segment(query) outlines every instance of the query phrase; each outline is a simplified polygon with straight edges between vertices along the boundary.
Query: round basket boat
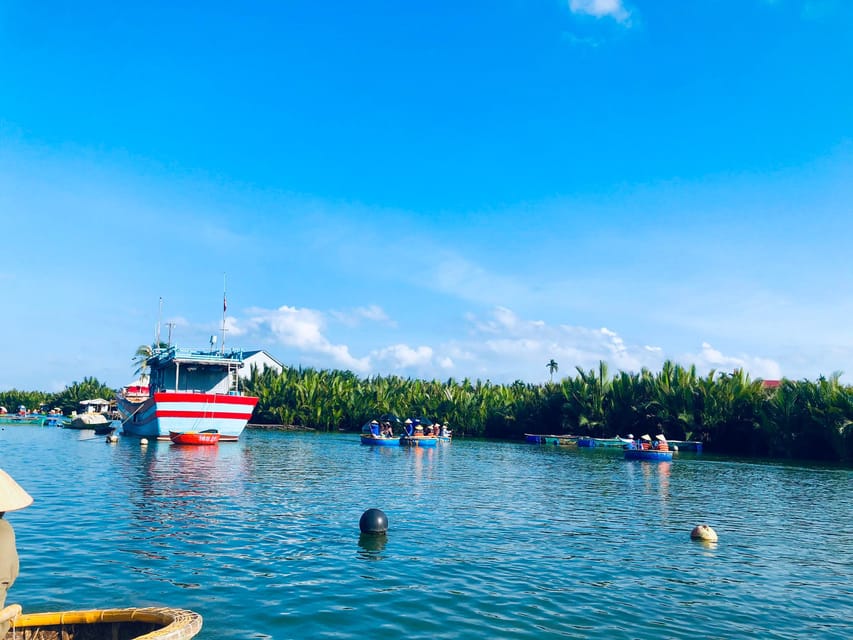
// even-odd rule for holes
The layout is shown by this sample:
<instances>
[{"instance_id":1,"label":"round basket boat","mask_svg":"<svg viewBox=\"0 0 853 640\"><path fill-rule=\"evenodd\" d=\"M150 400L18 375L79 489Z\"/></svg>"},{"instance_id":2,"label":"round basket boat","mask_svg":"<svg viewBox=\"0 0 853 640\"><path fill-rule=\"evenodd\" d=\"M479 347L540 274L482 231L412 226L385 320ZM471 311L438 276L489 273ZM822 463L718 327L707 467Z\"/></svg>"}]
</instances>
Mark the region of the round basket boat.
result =
<instances>
[{"instance_id":1,"label":"round basket boat","mask_svg":"<svg viewBox=\"0 0 853 640\"><path fill-rule=\"evenodd\" d=\"M20 615L13 619L8 638L28 640L183 640L195 637L202 628L202 616L192 611L172 608L127 608L119 609L91 610L25 614Z\"/></svg>"}]
</instances>

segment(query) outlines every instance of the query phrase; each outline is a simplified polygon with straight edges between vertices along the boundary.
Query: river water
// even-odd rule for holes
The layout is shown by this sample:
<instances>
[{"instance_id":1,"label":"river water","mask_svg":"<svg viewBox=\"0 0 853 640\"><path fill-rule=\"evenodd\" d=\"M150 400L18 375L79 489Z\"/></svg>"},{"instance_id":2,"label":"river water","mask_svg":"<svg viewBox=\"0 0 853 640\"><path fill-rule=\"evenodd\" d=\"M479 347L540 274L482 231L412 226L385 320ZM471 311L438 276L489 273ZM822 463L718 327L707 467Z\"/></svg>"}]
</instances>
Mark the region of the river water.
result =
<instances>
[{"instance_id":1,"label":"river water","mask_svg":"<svg viewBox=\"0 0 853 640\"><path fill-rule=\"evenodd\" d=\"M0 432L4 468L36 498L31 508L7 514L17 533L21 572L6 601L22 603L25 612L137 606L170 606L195 610L205 617L199 639L296 638L441 638L463 640L494 638L853 638L853 470L725 460L679 453L673 463L626 462L618 451L574 450L530 444L459 440L432 450L363 447L355 435L246 431L240 442L208 447L182 447L123 438L113 445L91 432L7 425ZM386 537L360 536L358 519L369 507L384 510L390 526ZM698 523L709 523L721 538L715 546L689 540L689 531Z\"/></svg>"}]
</instances>

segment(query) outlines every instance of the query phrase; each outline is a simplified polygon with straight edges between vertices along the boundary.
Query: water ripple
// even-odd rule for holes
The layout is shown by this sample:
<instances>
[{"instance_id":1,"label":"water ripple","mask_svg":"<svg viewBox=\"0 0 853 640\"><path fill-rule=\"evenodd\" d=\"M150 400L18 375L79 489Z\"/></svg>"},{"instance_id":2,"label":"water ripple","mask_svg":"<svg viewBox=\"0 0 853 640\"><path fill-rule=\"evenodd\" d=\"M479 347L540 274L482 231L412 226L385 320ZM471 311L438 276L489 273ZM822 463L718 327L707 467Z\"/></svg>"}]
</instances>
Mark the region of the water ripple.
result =
<instances>
[{"instance_id":1,"label":"water ripple","mask_svg":"<svg viewBox=\"0 0 853 640\"><path fill-rule=\"evenodd\" d=\"M89 607L169 605L195 609L206 617L200 639L408 637L463 640L487 638L849 638L853 576L849 553L853 539L851 471L682 456L669 465L625 461L618 452L580 451L517 444L461 441L433 450L367 448L350 436L248 432L242 442L197 449L122 439L115 445L68 430L19 427L0 430L6 469L35 496L34 506L7 516L16 528L23 572L9 595L29 611ZM369 507L380 507L390 517L388 536L359 536L358 517ZM688 532L698 522L710 522L721 536L716 546L689 541Z\"/></svg>"}]
</instances>

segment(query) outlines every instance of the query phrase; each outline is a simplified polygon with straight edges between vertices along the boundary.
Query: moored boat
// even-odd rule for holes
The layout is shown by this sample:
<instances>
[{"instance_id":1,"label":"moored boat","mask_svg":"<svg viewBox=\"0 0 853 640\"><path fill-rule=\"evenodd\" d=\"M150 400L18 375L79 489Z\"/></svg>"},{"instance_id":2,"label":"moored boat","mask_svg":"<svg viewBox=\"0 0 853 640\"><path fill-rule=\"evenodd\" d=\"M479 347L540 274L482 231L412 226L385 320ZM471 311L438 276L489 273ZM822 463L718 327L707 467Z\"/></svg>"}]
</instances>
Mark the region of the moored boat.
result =
<instances>
[{"instance_id":1,"label":"moored boat","mask_svg":"<svg viewBox=\"0 0 853 640\"><path fill-rule=\"evenodd\" d=\"M16 413L9 413L5 407L0 406L0 424L15 425L43 425L45 416L39 413L32 413L27 410L25 406L21 405Z\"/></svg>"},{"instance_id":2,"label":"moored boat","mask_svg":"<svg viewBox=\"0 0 853 640\"><path fill-rule=\"evenodd\" d=\"M632 441L632 439L617 436L613 438L602 438L586 437L578 438L577 443L578 447L590 447L621 448Z\"/></svg>"},{"instance_id":3,"label":"moored boat","mask_svg":"<svg viewBox=\"0 0 853 640\"><path fill-rule=\"evenodd\" d=\"M116 429L112 422L105 415L98 413L84 413L73 417L68 423L61 425L63 428L80 430L85 429L91 429L100 434L110 433Z\"/></svg>"},{"instance_id":4,"label":"moored boat","mask_svg":"<svg viewBox=\"0 0 853 640\"><path fill-rule=\"evenodd\" d=\"M569 435L528 434L525 434L525 442L533 444L543 444L563 446L577 446L579 440L579 436Z\"/></svg>"},{"instance_id":5,"label":"moored boat","mask_svg":"<svg viewBox=\"0 0 853 640\"><path fill-rule=\"evenodd\" d=\"M681 452L690 452L701 453L703 446L701 441L691 441L669 440L668 442L671 449Z\"/></svg>"},{"instance_id":6,"label":"moored boat","mask_svg":"<svg viewBox=\"0 0 853 640\"><path fill-rule=\"evenodd\" d=\"M170 431L169 437L172 443L180 445L214 445L218 443L220 439L220 434L214 430L207 430L200 432L189 431L187 432L178 432Z\"/></svg>"},{"instance_id":7,"label":"moored boat","mask_svg":"<svg viewBox=\"0 0 853 640\"><path fill-rule=\"evenodd\" d=\"M203 623L202 615L183 609L148 607L144 608L105 609L20 614L20 605L9 605L3 612L16 608L11 618L12 626L8 635L19 640L112 640L117 638L124 640L185 640L195 637L201 630Z\"/></svg>"},{"instance_id":8,"label":"moored boat","mask_svg":"<svg viewBox=\"0 0 853 640\"><path fill-rule=\"evenodd\" d=\"M208 351L184 349L172 346L162 349L157 349L147 361L150 371L149 396L142 398L121 393L117 398L118 408L122 415L123 432L127 435L168 440L170 432L205 431L211 429L218 431L221 441L236 441L244 430L258 401L257 397L244 395L240 388L239 370L243 367L243 352L238 350L222 351L212 349Z\"/></svg>"}]
</instances>

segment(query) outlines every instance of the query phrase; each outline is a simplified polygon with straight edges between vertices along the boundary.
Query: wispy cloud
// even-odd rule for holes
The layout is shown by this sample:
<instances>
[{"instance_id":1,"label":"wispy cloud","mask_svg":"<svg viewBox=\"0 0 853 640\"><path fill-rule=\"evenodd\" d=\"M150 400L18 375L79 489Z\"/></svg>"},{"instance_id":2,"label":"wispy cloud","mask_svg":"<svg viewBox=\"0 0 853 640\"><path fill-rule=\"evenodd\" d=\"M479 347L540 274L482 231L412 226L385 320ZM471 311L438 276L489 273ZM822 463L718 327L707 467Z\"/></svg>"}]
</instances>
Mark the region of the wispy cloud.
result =
<instances>
[{"instance_id":1,"label":"wispy cloud","mask_svg":"<svg viewBox=\"0 0 853 640\"><path fill-rule=\"evenodd\" d=\"M624 6L622 0L569 0L569 8L573 13L580 14L589 15L599 18L607 17L626 24L630 21L631 14Z\"/></svg>"},{"instance_id":2,"label":"wispy cloud","mask_svg":"<svg viewBox=\"0 0 853 640\"><path fill-rule=\"evenodd\" d=\"M772 379L778 379L782 377L783 373L779 364L770 359L747 355L735 356L728 356L713 348L709 343L705 342L701 344L701 351L696 354L688 355L689 361L695 364L698 370L707 372L713 369L719 371L731 371L735 369L742 369L749 372L753 378Z\"/></svg>"},{"instance_id":3,"label":"wispy cloud","mask_svg":"<svg viewBox=\"0 0 853 640\"><path fill-rule=\"evenodd\" d=\"M331 311L330 315L334 317L338 322L351 327L355 327L360 325L364 321L374 322L392 327L396 327L397 323L390 318L380 306L373 304L349 310L339 311Z\"/></svg>"}]
</instances>

